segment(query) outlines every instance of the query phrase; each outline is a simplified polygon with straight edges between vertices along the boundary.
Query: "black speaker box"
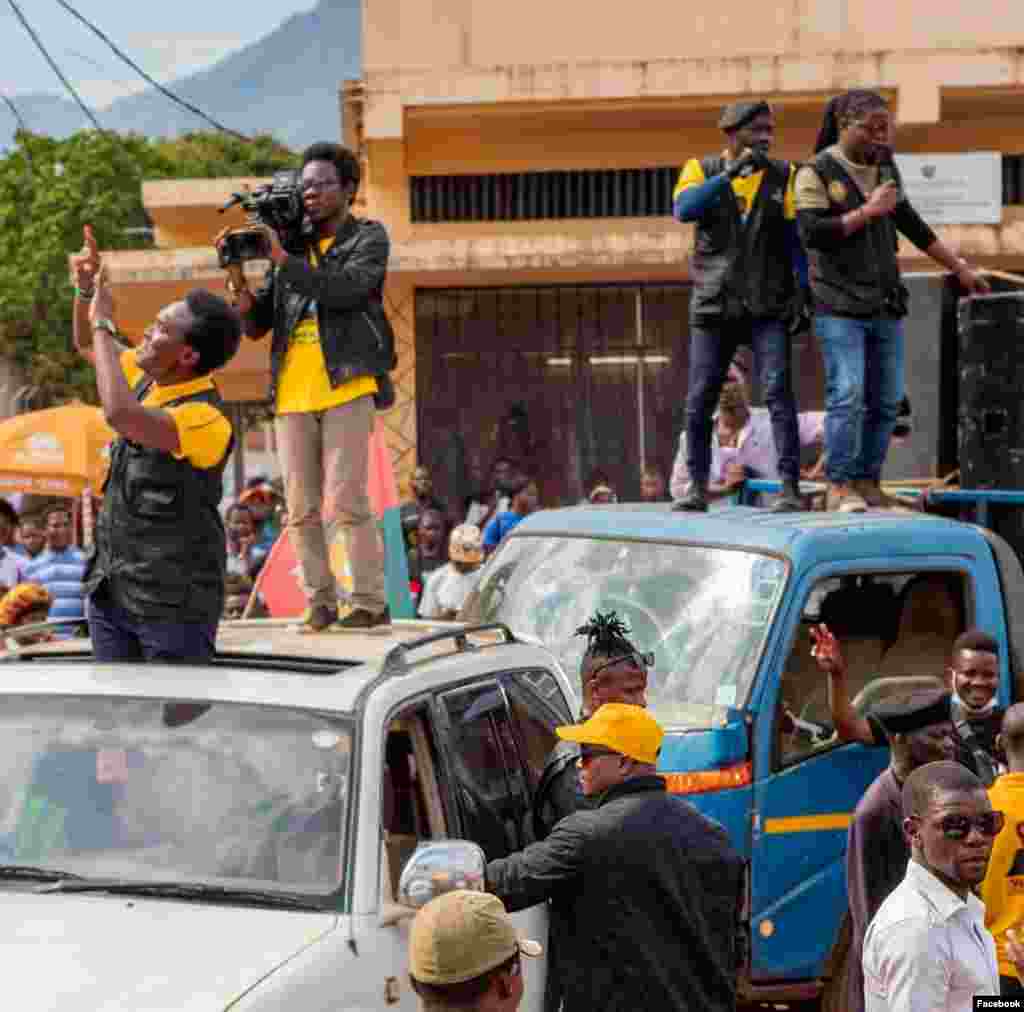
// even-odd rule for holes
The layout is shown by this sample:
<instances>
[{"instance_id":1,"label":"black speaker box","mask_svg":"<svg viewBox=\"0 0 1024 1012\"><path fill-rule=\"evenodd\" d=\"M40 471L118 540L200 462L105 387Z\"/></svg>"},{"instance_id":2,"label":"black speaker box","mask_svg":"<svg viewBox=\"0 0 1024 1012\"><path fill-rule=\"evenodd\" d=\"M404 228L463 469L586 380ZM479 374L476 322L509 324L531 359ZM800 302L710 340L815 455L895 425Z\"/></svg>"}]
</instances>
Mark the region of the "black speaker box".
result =
<instances>
[{"instance_id":1,"label":"black speaker box","mask_svg":"<svg viewBox=\"0 0 1024 1012\"><path fill-rule=\"evenodd\" d=\"M958 310L959 364L958 446L961 487L967 489L1024 489L1024 318L1024 292L1018 291L961 299ZM992 527L1012 543L1020 555L1024 550L1024 509L1005 507L991 510Z\"/></svg>"}]
</instances>

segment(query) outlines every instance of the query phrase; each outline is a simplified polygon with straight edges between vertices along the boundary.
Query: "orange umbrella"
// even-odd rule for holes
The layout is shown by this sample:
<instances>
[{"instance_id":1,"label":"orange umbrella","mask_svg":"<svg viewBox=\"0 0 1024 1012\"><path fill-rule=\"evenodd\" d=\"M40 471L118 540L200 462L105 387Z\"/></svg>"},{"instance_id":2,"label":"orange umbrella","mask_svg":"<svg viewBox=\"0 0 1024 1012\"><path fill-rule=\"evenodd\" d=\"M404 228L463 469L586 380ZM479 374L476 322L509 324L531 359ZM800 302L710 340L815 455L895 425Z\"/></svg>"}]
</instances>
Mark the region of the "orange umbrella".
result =
<instances>
[{"instance_id":1,"label":"orange umbrella","mask_svg":"<svg viewBox=\"0 0 1024 1012\"><path fill-rule=\"evenodd\" d=\"M88 487L98 492L104 479L109 461L108 445L116 434L106 423L101 409L76 401L56 408L17 415L0 422L0 494L19 492L41 495L77 497Z\"/></svg>"}]
</instances>

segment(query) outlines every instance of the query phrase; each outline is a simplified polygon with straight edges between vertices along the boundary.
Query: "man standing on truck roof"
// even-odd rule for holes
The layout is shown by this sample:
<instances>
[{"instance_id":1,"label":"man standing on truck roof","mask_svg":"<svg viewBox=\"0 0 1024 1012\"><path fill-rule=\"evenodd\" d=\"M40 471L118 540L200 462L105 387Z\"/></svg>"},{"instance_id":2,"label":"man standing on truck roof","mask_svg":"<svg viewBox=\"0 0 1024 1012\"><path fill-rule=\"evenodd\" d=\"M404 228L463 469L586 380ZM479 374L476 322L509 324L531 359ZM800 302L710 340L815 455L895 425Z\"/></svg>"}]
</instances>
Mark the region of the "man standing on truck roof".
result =
<instances>
[{"instance_id":1,"label":"man standing on truck roof","mask_svg":"<svg viewBox=\"0 0 1024 1012\"><path fill-rule=\"evenodd\" d=\"M586 720L604 703L622 703L645 707L649 657L642 654L628 638L628 629L613 610L604 614L597 612L577 630L577 635L587 637L587 646L581 662L582 719ZM580 789L578 770L580 746L576 741L563 739L553 748L546 761L535 795L533 811L533 825L536 840L544 840L560 820L578 810L591 807ZM556 897L550 904L547 982L545 992L545 1012L557 1012L561 1004L564 967L559 962L574 929L571 907Z\"/></svg>"},{"instance_id":2,"label":"man standing on truck roof","mask_svg":"<svg viewBox=\"0 0 1024 1012\"><path fill-rule=\"evenodd\" d=\"M956 746L948 692L928 691L913 694L905 703L880 705L874 712L888 736L891 748L891 763L868 788L855 809L848 833L846 871L852 929L847 981L847 1009L851 1012L865 1012L862 966L862 948L867 927L883 902L904 877L910 856L909 846L904 833L901 794L903 784L914 770L930 762L954 759Z\"/></svg>"},{"instance_id":3,"label":"man standing on truck roof","mask_svg":"<svg viewBox=\"0 0 1024 1012\"><path fill-rule=\"evenodd\" d=\"M711 463L712 417L733 356L741 344L751 345L769 410L783 491L774 508L780 511L800 511L798 422L791 378L791 322L804 316L795 310L806 283L806 260L796 231L795 169L790 163L768 158L776 127L771 107L764 101L735 102L724 109L719 124L726 137L726 148L718 155L686 161L674 192L674 214L678 221L696 223L695 251L692 260L695 285L691 308L690 376L686 412L687 472L690 480L687 492L674 503L674 510L707 511Z\"/></svg>"},{"instance_id":4,"label":"man standing on truck roof","mask_svg":"<svg viewBox=\"0 0 1024 1012\"><path fill-rule=\"evenodd\" d=\"M951 711L956 731L957 758L981 779L987 788L1004 768L1004 757L997 740L1005 710L997 705L999 678L998 642L992 635L973 627L954 640L947 676L953 694ZM848 689L845 661L835 635L824 623L811 630L815 642L814 657L829 677L829 697L833 723L840 741L858 741L865 745L885 747L890 741L875 713L861 715L852 706Z\"/></svg>"}]
</instances>

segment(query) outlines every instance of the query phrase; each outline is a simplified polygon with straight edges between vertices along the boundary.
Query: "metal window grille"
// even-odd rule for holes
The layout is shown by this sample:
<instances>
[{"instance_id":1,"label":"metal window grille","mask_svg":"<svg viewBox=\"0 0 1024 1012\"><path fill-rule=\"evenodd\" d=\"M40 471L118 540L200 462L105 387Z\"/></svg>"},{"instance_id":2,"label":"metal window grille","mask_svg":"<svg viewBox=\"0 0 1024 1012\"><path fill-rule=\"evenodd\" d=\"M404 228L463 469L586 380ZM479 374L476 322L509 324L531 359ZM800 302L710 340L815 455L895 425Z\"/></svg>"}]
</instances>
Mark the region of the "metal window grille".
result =
<instances>
[{"instance_id":1,"label":"metal window grille","mask_svg":"<svg viewBox=\"0 0 1024 1012\"><path fill-rule=\"evenodd\" d=\"M620 169L598 169L409 177L412 223L444 223L664 216L671 213L672 193L680 170L675 165L650 168ZM1002 161L1003 205L1024 205L1024 155L1004 155Z\"/></svg>"},{"instance_id":2,"label":"metal window grille","mask_svg":"<svg viewBox=\"0 0 1024 1012\"><path fill-rule=\"evenodd\" d=\"M410 177L411 220L415 223L503 221L660 216L671 214L672 192L680 169L675 166L653 168L557 171L474 175L418 176Z\"/></svg>"}]
</instances>

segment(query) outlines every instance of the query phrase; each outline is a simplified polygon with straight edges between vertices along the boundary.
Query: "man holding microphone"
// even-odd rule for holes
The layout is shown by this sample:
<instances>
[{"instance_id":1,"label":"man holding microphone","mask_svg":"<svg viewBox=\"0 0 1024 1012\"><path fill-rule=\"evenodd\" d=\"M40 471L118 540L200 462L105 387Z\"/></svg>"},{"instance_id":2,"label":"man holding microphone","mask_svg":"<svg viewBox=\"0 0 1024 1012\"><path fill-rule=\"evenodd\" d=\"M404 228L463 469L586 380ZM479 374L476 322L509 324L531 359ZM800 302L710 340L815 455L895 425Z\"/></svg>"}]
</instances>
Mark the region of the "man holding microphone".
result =
<instances>
[{"instance_id":1,"label":"man holding microphone","mask_svg":"<svg viewBox=\"0 0 1024 1012\"><path fill-rule=\"evenodd\" d=\"M687 493L675 501L675 510L706 512L711 461L712 416L736 350L741 345L751 345L769 410L783 492L773 509L791 512L802 508L798 487L800 454L797 416L791 381L791 324L807 268L795 227L794 168L788 163L769 159L775 124L770 106L764 101L738 102L726 107L718 124L726 135L726 148L720 155L687 161L673 195L676 220L697 224L692 264L694 289L691 307L689 382L686 415L687 470L691 481Z\"/></svg>"}]
</instances>

